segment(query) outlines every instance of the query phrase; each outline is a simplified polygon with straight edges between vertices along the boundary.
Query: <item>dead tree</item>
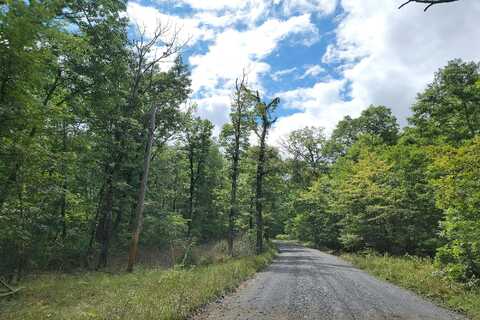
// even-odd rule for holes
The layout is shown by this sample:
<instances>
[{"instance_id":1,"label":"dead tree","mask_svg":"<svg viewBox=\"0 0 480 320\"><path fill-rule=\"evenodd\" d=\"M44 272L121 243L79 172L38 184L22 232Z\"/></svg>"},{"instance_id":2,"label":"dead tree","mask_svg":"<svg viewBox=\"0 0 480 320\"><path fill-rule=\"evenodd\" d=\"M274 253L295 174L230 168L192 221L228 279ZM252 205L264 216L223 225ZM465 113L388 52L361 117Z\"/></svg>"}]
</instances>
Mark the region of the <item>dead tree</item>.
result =
<instances>
[{"instance_id":1,"label":"dead tree","mask_svg":"<svg viewBox=\"0 0 480 320\"><path fill-rule=\"evenodd\" d=\"M142 30L138 39L134 45L135 61L133 83L129 99L129 105L132 109L137 105L140 88L144 91L149 91L153 85L155 72L158 72L158 64L179 52L186 43L181 44L178 39L179 30L168 25L158 24L157 28L150 39L146 40L146 31ZM143 219L145 196L147 189L148 177L152 152L153 143L155 139L157 102L153 99L149 114L149 122L146 139L146 145L144 153L144 160L139 192L135 209L135 218L134 225L128 258L127 272L132 272L138 253L138 244L143 225ZM158 55L156 51L161 46L162 52Z\"/></svg>"}]
</instances>

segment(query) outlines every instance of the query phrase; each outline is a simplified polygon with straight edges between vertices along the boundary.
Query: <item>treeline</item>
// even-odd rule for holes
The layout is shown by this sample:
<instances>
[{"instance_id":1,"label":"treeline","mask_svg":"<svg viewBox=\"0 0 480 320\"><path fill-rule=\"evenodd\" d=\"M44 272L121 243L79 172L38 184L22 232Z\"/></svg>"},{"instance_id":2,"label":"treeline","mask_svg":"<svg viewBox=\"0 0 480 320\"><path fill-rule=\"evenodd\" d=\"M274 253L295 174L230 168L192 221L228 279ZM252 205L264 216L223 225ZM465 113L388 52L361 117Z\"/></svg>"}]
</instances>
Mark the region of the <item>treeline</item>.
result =
<instances>
[{"instance_id":1,"label":"treeline","mask_svg":"<svg viewBox=\"0 0 480 320\"><path fill-rule=\"evenodd\" d=\"M396 120L388 108L381 106L370 106L357 118L346 117L339 123L328 140L320 128L307 128L293 132L283 143L285 149L292 157L287 162L291 177L289 181L291 191L286 230L292 237L311 242L320 247L356 251L370 249L381 252L396 254L410 254L435 256L437 265L455 279L466 280L480 277L480 83L479 64L454 60L436 73L433 81L417 97L412 109L412 116L408 119L409 125L400 131Z\"/></svg>"},{"instance_id":2,"label":"treeline","mask_svg":"<svg viewBox=\"0 0 480 320\"><path fill-rule=\"evenodd\" d=\"M213 124L194 115L196 106L189 104L190 86L189 70L180 57L183 44L175 26L160 24L153 34L131 26L125 15L126 1L8 1L0 7L0 274L13 278L33 270L66 270L82 267L105 268L111 255L129 256L130 271L138 254L138 241L141 248L188 247L195 243L230 237L230 254L234 255L233 238L242 232L258 227L257 250L263 250L263 216L267 220L278 205L281 190L277 189L280 171L273 168L281 162L278 152L266 147L266 136L273 122L272 113L279 100L264 104L257 93L247 88L245 79L239 79L232 104L232 123L223 129L220 141L212 136ZM261 145L254 147L249 146L248 137L252 130L258 133Z\"/></svg>"},{"instance_id":3,"label":"treeline","mask_svg":"<svg viewBox=\"0 0 480 320\"><path fill-rule=\"evenodd\" d=\"M438 264L453 278L465 280L480 276L480 84L479 65L456 60L439 70L431 84L417 97L408 126L401 130L390 110L383 106L371 106L355 119L348 117L340 121L329 138L321 128L303 128L285 137L280 150L268 145L268 134L275 122L275 111L280 99L264 101L258 92L249 88L246 75L240 76L232 90L230 122L223 127L218 138L213 136L213 123L195 116L195 105L189 104L190 78L188 67L181 60L182 41L174 25L159 25L155 32L147 33L130 26L126 17L124 1L7 1L0 9L0 273L14 279L31 270L69 270L73 268L105 268L111 255L129 258L129 271L145 249L183 247L187 253L193 244L228 238L228 254L236 255L233 238L246 233L258 252L262 252L264 239L283 234L324 247L354 251L371 249L382 252L435 256Z\"/></svg>"}]
</instances>

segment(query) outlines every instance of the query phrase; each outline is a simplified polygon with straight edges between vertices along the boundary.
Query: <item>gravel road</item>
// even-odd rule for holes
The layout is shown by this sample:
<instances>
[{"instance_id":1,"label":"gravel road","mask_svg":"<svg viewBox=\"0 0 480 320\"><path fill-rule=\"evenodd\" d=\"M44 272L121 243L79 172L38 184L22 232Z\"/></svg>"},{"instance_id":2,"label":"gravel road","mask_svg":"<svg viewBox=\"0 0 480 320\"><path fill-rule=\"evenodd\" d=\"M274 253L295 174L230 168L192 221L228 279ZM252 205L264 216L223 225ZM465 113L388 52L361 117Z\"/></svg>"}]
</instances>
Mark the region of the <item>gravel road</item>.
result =
<instances>
[{"instance_id":1,"label":"gravel road","mask_svg":"<svg viewBox=\"0 0 480 320\"><path fill-rule=\"evenodd\" d=\"M430 319L434 320L453 319L465 319L464 317L436 306L408 291L388 283L378 280L337 257L315 250L295 245L281 244L279 254L270 267L243 284L236 292L226 297L221 301L208 305L203 312L193 318L197 320L269 319L273 320L296 319L399 319Z\"/></svg>"}]
</instances>

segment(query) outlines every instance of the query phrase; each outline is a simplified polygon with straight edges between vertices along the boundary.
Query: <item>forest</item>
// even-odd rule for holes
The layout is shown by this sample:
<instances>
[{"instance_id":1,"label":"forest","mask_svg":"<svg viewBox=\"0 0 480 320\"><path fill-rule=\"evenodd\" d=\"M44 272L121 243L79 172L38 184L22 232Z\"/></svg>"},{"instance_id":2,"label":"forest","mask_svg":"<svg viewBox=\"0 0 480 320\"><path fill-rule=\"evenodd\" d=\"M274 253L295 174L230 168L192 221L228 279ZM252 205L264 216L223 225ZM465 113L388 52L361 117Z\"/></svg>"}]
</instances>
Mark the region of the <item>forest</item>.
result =
<instances>
[{"instance_id":1,"label":"forest","mask_svg":"<svg viewBox=\"0 0 480 320\"><path fill-rule=\"evenodd\" d=\"M172 252L172 264L189 264L189 252L196 246L226 240L226 250L229 256L239 255L241 243L234 240L245 239L257 254L264 252L270 239L296 239L321 249L339 252L374 252L432 257L437 268L447 276L461 282L478 282L480 274L480 65L476 62L453 60L432 75L430 82L417 96L406 126L401 127L388 106L370 105L357 118L345 117L329 135L320 127L307 127L291 132L278 146L271 143L269 134L276 121L276 109L282 104L279 98L265 96L248 82L248 74L239 74L231 93L230 120L216 136L212 122L198 117L197 110L203 107L192 102L189 66L182 59L183 44L175 25L159 24L155 34L147 36L140 28L132 29L125 14L126 1L75 1L12 1L0 6L0 274L13 283L31 273L46 271L102 270L114 263L131 272L148 255L156 252L183 251L178 257Z\"/></svg>"}]
</instances>

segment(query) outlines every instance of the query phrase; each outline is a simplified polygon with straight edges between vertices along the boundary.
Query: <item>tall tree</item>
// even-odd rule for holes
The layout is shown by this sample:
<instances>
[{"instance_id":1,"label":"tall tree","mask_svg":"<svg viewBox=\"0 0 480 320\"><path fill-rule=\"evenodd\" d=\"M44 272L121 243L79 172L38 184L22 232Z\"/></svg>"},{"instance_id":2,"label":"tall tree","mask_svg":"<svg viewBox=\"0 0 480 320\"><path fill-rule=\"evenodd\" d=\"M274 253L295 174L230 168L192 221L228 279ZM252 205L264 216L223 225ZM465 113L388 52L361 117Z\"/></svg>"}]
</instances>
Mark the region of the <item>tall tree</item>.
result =
<instances>
[{"instance_id":1,"label":"tall tree","mask_svg":"<svg viewBox=\"0 0 480 320\"><path fill-rule=\"evenodd\" d=\"M330 151L333 158L337 158L340 156L345 155L349 147L355 143L361 135L366 134L374 135L379 137L387 144L394 144L398 138L399 128L396 117L392 114L391 110L384 106L376 106L372 105L364 110L358 118L351 119L351 117L347 116L337 124L337 126L333 132L329 143L330 145Z\"/></svg>"},{"instance_id":2,"label":"tall tree","mask_svg":"<svg viewBox=\"0 0 480 320\"><path fill-rule=\"evenodd\" d=\"M139 40L135 44L135 64L132 88L129 99L129 103L131 108L140 102L138 97L140 90L149 94L145 104L151 104L148 118L149 122L146 137L143 166L137 202L136 204L134 229L132 237L128 259L127 271L132 273L138 249L138 243L143 224L143 217L145 197L153 145L155 137L156 123L156 115L159 108L172 106L168 102L169 97L178 108L180 103L186 99L185 92L187 88L179 88L172 83L165 85L165 80L158 76L160 63L179 52L181 46L177 41L178 35L176 30L171 31L171 27L159 24L150 40L145 40L145 31L141 31ZM179 90L180 95L171 89L168 93L163 91L169 86ZM158 46L163 47L162 53L158 55L155 49ZM181 71L182 66L180 65L174 71ZM183 76L181 73L176 76ZM180 80L182 85L185 82ZM177 64L182 61L176 61ZM175 111L175 109L169 111Z\"/></svg>"},{"instance_id":3,"label":"tall tree","mask_svg":"<svg viewBox=\"0 0 480 320\"><path fill-rule=\"evenodd\" d=\"M321 173L326 173L327 171L330 160L327 151L327 140L324 133L323 128L317 127L305 127L305 128L297 130L291 132L286 139L281 142L283 150L291 157L293 178L302 185L306 187L310 185L313 179L315 179L319 177Z\"/></svg>"},{"instance_id":4,"label":"tall tree","mask_svg":"<svg viewBox=\"0 0 480 320\"><path fill-rule=\"evenodd\" d=\"M254 92L249 90L249 94L255 105L255 120L253 125L253 129L259 140L259 149L257 163L255 190L256 223L256 252L259 253L263 252L263 247L264 229L262 211L264 201L263 188L263 183L265 174L266 158L266 151L267 147L266 140L270 129L277 119L273 114L280 101L278 97L269 102L270 103L263 102L258 91Z\"/></svg>"},{"instance_id":5,"label":"tall tree","mask_svg":"<svg viewBox=\"0 0 480 320\"><path fill-rule=\"evenodd\" d=\"M230 162L231 179L230 202L229 218L228 251L230 256L234 255L233 246L235 231L235 220L238 213L238 203L237 198L238 180L240 169L240 160L248 144L251 114L250 105L251 107L251 100L246 89L246 77L244 73L241 79L236 79L234 92L230 115L231 123L224 126L221 133L220 138L225 149L227 158Z\"/></svg>"},{"instance_id":6,"label":"tall tree","mask_svg":"<svg viewBox=\"0 0 480 320\"><path fill-rule=\"evenodd\" d=\"M447 142L457 144L471 138L480 133L480 110L478 106L480 103L480 64L473 62L464 62L460 60L454 60L449 62L447 66L439 70L435 75L433 82L428 85L425 91L419 94L415 103L412 108L413 114L409 121L414 126L418 136L424 139L426 143L441 142L442 140Z\"/></svg>"},{"instance_id":7,"label":"tall tree","mask_svg":"<svg viewBox=\"0 0 480 320\"><path fill-rule=\"evenodd\" d=\"M470 279L477 279L480 275L480 191L480 135L459 147L441 146L435 149L435 160L432 167L433 177L432 182L435 188L437 206L444 210L444 220L442 224L442 236L448 241L443 247L439 248L436 259L449 276L457 280L466 281Z\"/></svg>"},{"instance_id":8,"label":"tall tree","mask_svg":"<svg viewBox=\"0 0 480 320\"><path fill-rule=\"evenodd\" d=\"M187 115L186 127L183 135L184 147L187 155L188 161L189 191L187 213L188 224L187 225L187 236L189 239L192 235L192 230L194 226L194 222L196 211L198 187L204 173L205 165L210 148L213 125L209 120L204 120Z\"/></svg>"},{"instance_id":9,"label":"tall tree","mask_svg":"<svg viewBox=\"0 0 480 320\"><path fill-rule=\"evenodd\" d=\"M100 1L85 1L72 2L67 13L69 20L78 24L79 29L86 37L89 48L87 58L80 76L87 79L84 95L87 101L86 122L92 132L95 142L95 155L101 166L102 187L98 191L100 200L98 204L97 214L94 218L96 221L95 236L100 245L100 251L98 257L97 268L106 267L111 243L114 216L119 197L117 197L119 184L123 180L120 173L125 163L126 148L130 147L128 136L129 131L125 129L126 123L135 116L135 110L125 107L125 100L128 96L129 82L131 78L129 74L129 65L131 56L128 47L127 29L128 21L121 13L127 8L124 1L113 2L106 0Z\"/></svg>"}]
</instances>

